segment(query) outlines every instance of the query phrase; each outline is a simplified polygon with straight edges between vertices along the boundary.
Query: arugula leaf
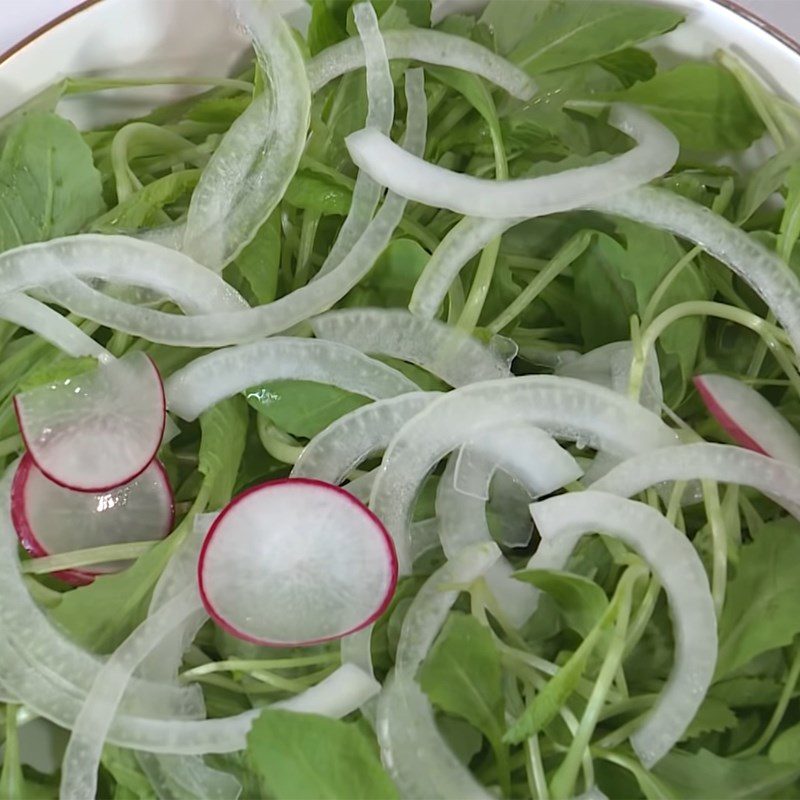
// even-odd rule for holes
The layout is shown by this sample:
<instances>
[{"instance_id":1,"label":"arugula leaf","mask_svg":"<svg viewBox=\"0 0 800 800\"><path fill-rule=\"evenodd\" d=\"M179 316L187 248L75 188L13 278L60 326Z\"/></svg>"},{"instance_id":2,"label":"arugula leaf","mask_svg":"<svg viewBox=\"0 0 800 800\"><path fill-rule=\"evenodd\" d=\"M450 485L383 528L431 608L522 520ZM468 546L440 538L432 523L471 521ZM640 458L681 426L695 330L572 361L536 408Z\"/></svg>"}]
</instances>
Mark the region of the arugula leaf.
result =
<instances>
[{"instance_id":1,"label":"arugula leaf","mask_svg":"<svg viewBox=\"0 0 800 800\"><path fill-rule=\"evenodd\" d=\"M649 81L636 84L621 92L606 96L606 99L620 100L637 104L664 123L677 137L683 147L698 151L744 150L765 132L765 127L737 80L731 73L719 65L697 62L683 64L671 70L657 74Z\"/></svg>"},{"instance_id":2,"label":"arugula leaf","mask_svg":"<svg viewBox=\"0 0 800 800\"><path fill-rule=\"evenodd\" d=\"M40 363L28 372L19 383L19 391L24 392L43 385L53 383L59 383L87 372L96 368L98 363L95 358L87 356L85 357L63 357L54 363Z\"/></svg>"},{"instance_id":3,"label":"arugula leaf","mask_svg":"<svg viewBox=\"0 0 800 800\"><path fill-rule=\"evenodd\" d=\"M307 35L307 42L311 56L315 55L329 46L348 38L348 34L344 27L332 12L329 3L324 0L315 0L311 4L311 15Z\"/></svg>"},{"instance_id":4,"label":"arugula leaf","mask_svg":"<svg viewBox=\"0 0 800 800\"><path fill-rule=\"evenodd\" d=\"M594 60L627 48L673 29L683 21L683 15L673 10L656 6L604 0L585 2L578 0L553 0L536 21L529 34L511 51L510 59L533 75L547 72ZM519 19L519 9L513 4L509 4L508 13Z\"/></svg>"},{"instance_id":5,"label":"arugula leaf","mask_svg":"<svg viewBox=\"0 0 800 800\"><path fill-rule=\"evenodd\" d=\"M636 48L628 48L610 54L598 59L597 63L605 70L615 76L626 89L636 83L650 80L657 72L657 63L649 52Z\"/></svg>"},{"instance_id":6,"label":"arugula leaf","mask_svg":"<svg viewBox=\"0 0 800 800\"><path fill-rule=\"evenodd\" d=\"M344 304L350 306L399 307L407 306L416 283L431 255L420 245L411 239L401 238L392 241L377 260L369 273L345 299Z\"/></svg>"},{"instance_id":7,"label":"arugula leaf","mask_svg":"<svg viewBox=\"0 0 800 800\"><path fill-rule=\"evenodd\" d=\"M349 210L353 193L341 184L333 180L328 176L312 170L305 170L301 168L292 179L288 186L283 199L289 204L297 208L314 212L323 215L332 215L345 216Z\"/></svg>"},{"instance_id":8,"label":"arugula leaf","mask_svg":"<svg viewBox=\"0 0 800 800\"><path fill-rule=\"evenodd\" d=\"M223 507L231 498L235 484L245 445L248 423L248 412L247 405L241 397L231 397L219 403L201 415L200 420L202 435L199 453L198 471L203 474L208 485L208 507L213 510Z\"/></svg>"},{"instance_id":9,"label":"arugula leaf","mask_svg":"<svg viewBox=\"0 0 800 800\"><path fill-rule=\"evenodd\" d=\"M272 302L277 296L282 244L281 240L280 211L276 210L261 226L253 239L239 254L233 263L250 287L258 305Z\"/></svg>"},{"instance_id":10,"label":"arugula leaf","mask_svg":"<svg viewBox=\"0 0 800 800\"><path fill-rule=\"evenodd\" d=\"M281 380L251 388L244 393L247 401L257 412L266 416L280 429L294 436L311 438L340 417L370 402L368 398L348 392L332 385L307 381Z\"/></svg>"},{"instance_id":11,"label":"arugula leaf","mask_svg":"<svg viewBox=\"0 0 800 800\"><path fill-rule=\"evenodd\" d=\"M134 751L107 744L103 749L101 766L110 773L116 783L115 800L122 798L133 800L156 800L156 794L148 779L139 766Z\"/></svg>"},{"instance_id":12,"label":"arugula leaf","mask_svg":"<svg viewBox=\"0 0 800 800\"><path fill-rule=\"evenodd\" d=\"M513 574L516 579L529 583L546 592L556 600L559 609L569 626L583 637L587 636L603 616L609 604L608 598L602 588L593 581L583 576L573 573L554 570L526 570Z\"/></svg>"},{"instance_id":13,"label":"arugula leaf","mask_svg":"<svg viewBox=\"0 0 800 800\"><path fill-rule=\"evenodd\" d=\"M752 543L743 545L737 574L728 584L727 597L719 625L720 646L716 672L718 678L728 675L764 652L790 644L800 630L800 587L794 567L800 557L800 524L791 518L765 524Z\"/></svg>"},{"instance_id":14,"label":"arugula leaf","mask_svg":"<svg viewBox=\"0 0 800 800\"><path fill-rule=\"evenodd\" d=\"M800 723L785 730L779 735L775 739L769 749L769 760L776 764L788 764L796 767L800 767Z\"/></svg>"},{"instance_id":15,"label":"arugula leaf","mask_svg":"<svg viewBox=\"0 0 800 800\"><path fill-rule=\"evenodd\" d=\"M279 710L265 709L253 725L247 737L247 750L249 761L259 777L265 792L275 800L392 800L398 797L397 790L382 768L374 745L370 743L358 725L311 714L303 714Z\"/></svg>"},{"instance_id":16,"label":"arugula leaf","mask_svg":"<svg viewBox=\"0 0 800 800\"><path fill-rule=\"evenodd\" d=\"M767 200L771 196L779 190L783 184L789 171L800 159L800 145L796 145L785 150L781 150L752 173L740 200L737 211L737 221L741 224L747 221Z\"/></svg>"},{"instance_id":17,"label":"arugula leaf","mask_svg":"<svg viewBox=\"0 0 800 800\"><path fill-rule=\"evenodd\" d=\"M735 727L738 721L736 716L728 705L717 697L707 696L698 710L693 720L684 734L680 741L686 741L710 732L721 732Z\"/></svg>"},{"instance_id":18,"label":"arugula leaf","mask_svg":"<svg viewBox=\"0 0 800 800\"><path fill-rule=\"evenodd\" d=\"M94 166L91 151L73 124L53 113L35 112L22 118L10 131L0 158L0 251L24 244L75 233L105 209L102 193L100 174Z\"/></svg>"},{"instance_id":19,"label":"arugula leaf","mask_svg":"<svg viewBox=\"0 0 800 800\"><path fill-rule=\"evenodd\" d=\"M742 708L773 705L778 702L782 691L782 685L777 681L766 678L742 677L714 683L710 689L709 696L720 700L733 708Z\"/></svg>"}]
</instances>

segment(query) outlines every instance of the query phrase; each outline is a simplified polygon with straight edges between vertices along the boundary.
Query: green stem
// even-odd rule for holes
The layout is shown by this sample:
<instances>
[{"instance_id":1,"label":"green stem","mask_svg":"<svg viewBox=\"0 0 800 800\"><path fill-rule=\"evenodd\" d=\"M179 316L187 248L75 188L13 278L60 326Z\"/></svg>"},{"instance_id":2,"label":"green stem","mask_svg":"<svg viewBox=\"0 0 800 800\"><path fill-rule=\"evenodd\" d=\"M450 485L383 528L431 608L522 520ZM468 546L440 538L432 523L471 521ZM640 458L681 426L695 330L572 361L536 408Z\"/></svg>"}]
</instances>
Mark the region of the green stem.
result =
<instances>
[{"instance_id":1,"label":"green stem","mask_svg":"<svg viewBox=\"0 0 800 800\"><path fill-rule=\"evenodd\" d=\"M701 480L706 516L710 527L713 550L711 591L717 618L720 618L724 606L727 580L728 544L726 529L723 516L717 483L710 480Z\"/></svg>"},{"instance_id":2,"label":"green stem","mask_svg":"<svg viewBox=\"0 0 800 800\"><path fill-rule=\"evenodd\" d=\"M139 541L88 548L32 559L21 563L21 571L26 574L40 575L92 565L109 561L128 560L135 559L148 552L163 540Z\"/></svg>"},{"instance_id":3,"label":"green stem","mask_svg":"<svg viewBox=\"0 0 800 800\"><path fill-rule=\"evenodd\" d=\"M24 777L23 777L20 760L17 717L18 706L9 703L6 707L5 732L5 745L2 771L0 775L0 797L12 800L26 796Z\"/></svg>"},{"instance_id":4,"label":"green stem","mask_svg":"<svg viewBox=\"0 0 800 800\"><path fill-rule=\"evenodd\" d=\"M236 89L248 93L253 92L253 84L247 81L231 78L207 77L181 77L150 78L146 77L134 77L121 79L113 78L67 78L64 82L64 96L122 88L136 87L185 85L192 86L207 86Z\"/></svg>"},{"instance_id":5,"label":"green stem","mask_svg":"<svg viewBox=\"0 0 800 800\"><path fill-rule=\"evenodd\" d=\"M246 673L257 671L280 669L290 669L308 666L316 666L322 664L338 663L340 657L338 653L322 653L317 655L296 657L281 659L231 659L220 661L210 662L183 672L180 676L182 680L191 680L199 676L220 672L239 672Z\"/></svg>"},{"instance_id":6,"label":"green stem","mask_svg":"<svg viewBox=\"0 0 800 800\"><path fill-rule=\"evenodd\" d=\"M267 452L277 460L287 464L295 464L303 448L295 439L273 425L268 418L261 414L257 414L257 432L262 445Z\"/></svg>"},{"instance_id":7,"label":"green stem","mask_svg":"<svg viewBox=\"0 0 800 800\"><path fill-rule=\"evenodd\" d=\"M490 242L484 249L481 254L476 272L464 307L457 323L458 328L470 334L473 332L479 321L491 283L493 277L501 241L500 236Z\"/></svg>"},{"instance_id":8,"label":"green stem","mask_svg":"<svg viewBox=\"0 0 800 800\"><path fill-rule=\"evenodd\" d=\"M303 220L301 226L298 250L296 258L296 269L293 283L294 289L298 289L306 285L308 281L312 254L318 226L321 218L321 214L306 211L303 216Z\"/></svg>"}]
</instances>

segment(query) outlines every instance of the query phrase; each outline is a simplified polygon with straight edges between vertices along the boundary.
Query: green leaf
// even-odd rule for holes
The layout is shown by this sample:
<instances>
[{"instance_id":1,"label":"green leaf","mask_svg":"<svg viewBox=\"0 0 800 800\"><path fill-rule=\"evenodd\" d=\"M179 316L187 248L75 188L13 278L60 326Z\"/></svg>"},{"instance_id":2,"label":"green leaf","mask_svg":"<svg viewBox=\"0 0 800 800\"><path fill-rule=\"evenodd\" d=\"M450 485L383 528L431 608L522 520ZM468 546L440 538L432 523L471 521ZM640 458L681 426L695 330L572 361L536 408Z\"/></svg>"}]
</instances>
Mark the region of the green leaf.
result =
<instances>
[{"instance_id":1,"label":"green leaf","mask_svg":"<svg viewBox=\"0 0 800 800\"><path fill-rule=\"evenodd\" d=\"M636 48L628 48L610 54L598 59L598 65L616 77L626 89L636 83L650 80L657 72L657 63L649 52Z\"/></svg>"},{"instance_id":2,"label":"green leaf","mask_svg":"<svg viewBox=\"0 0 800 800\"><path fill-rule=\"evenodd\" d=\"M244 93L233 97L211 97L200 99L189 108L186 114L187 119L197 122L223 125L228 128L247 108L251 104L252 96Z\"/></svg>"},{"instance_id":3,"label":"green leaf","mask_svg":"<svg viewBox=\"0 0 800 800\"><path fill-rule=\"evenodd\" d=\"M324 216L329 215L345 216L349 210L353 193L346 187L321 173L301 168L294 176L288 186L283 199L289 204L297 208L314 212Z\"/></svg>"},{"instance_id":4,"label":"green leaf","mask_svg":"<svg viewBox=\"0 0 800 800\"><path fill-rule=\"evenodd\" d=\"M598 59L672 30L684 20L679 12L658 6L601 0L586 2L579 0L552 0L531 29L530 34L514 48L510 55L511 60L530 73L535 75ZM519 19L519 8L509 3L509 12Z\"/></svg>"},{"instance_id":5,"label":"green leaf","mask_svg":"<svg viewBox=\"0 0 800 800\"><path fill-rule=\"evenodd\" d=\"M769 750L769 760L776 764L786 764L800 767L800 723L792 727L785 730L774 740Z\"/></svg>"},{"instance_id":6,"label":"green leaf","mask_svg":"<svg viewBox=\"0 0 800 800\"><path fill-rule=\"evenodd\" d=\"M202 414L200 420L202 435L199 453L198 469L205 477L208 488L208 508L219 509L228 503L232 495L245 446L248 422L248 408L243 398L236 396L224 400Z\"/></svg>"},{"instance_id":7,"label":"green leaf","mask_svg":"<svg viewBox=\"0 0 800 800\"><path fill-rule=\"evenodd\" d=\"M739 203L737 213L737 221L741 223L745 222L775 193L781 188L789 171L800 159L800 144L778 152L750 175L747 185Z\"/></svg>"},{"instance_id":8,"label":"green leaf","mask_svg":"<svg viewBox=\"0 0 800 800\"><path fill-rule=\"evenodd\" d=\"M693 754L675 749L666 755L652 771L677 792L678 796L688 800L696 798L725 798L729 800L774 797L780 789L795 780L800 773L800 767L777 766L766 757L734 758L723 758L703 749Z\"/></svg>"},{"instance_id":9,"label":"green leaf","mask_svg":"<svg viewBox=\"0 0 800 800\"><path fill-rule=\"evenodd\" d=\"M635 103L661 121L676 135L683 147L698 151L744 150L765 132L764 125L734 76L718 64L698 63L684 63L671 70L660 73L645 83L638 83L607 98Z\"/></svg>"},{"instance_id":10,"label":"green leaf","mask_svg":"<svg viewBox=\"0 0 800 800\"><path fill-rule=\"evenodd\" d=\"M370 272L352 292L345 299L345 305L387 307L404 307L408 305L414 286L430 258L430 254L416 242L410 239L394 239L378 259Z\"/></svg>"},{"instance_id":11,"label":"green leaf","mask_svg":"<svg viewBox=\"0 0 800 800\"><path fill-rule=\"evenodd\" d=\"M280 429L294 436L311 438L340 417L368 403L369 399L346 391L331 385L307 381L281 380L251 388L245 394L247 401L257 412L266 416Z\"/></svg>"},{"instance_id":12,"label":"green leaf","mask_svg":"<svg viewBox=\"0 0 800 800\"><path fill-rule=\"evenodd\" d=\"M568 625L582 636L586 638L602 617L609 605L609 601L603 589L594 582L583 576L573 573L554 570L527 570L513 574L516 579L529 583L546 592L554 598Z\"/></svg>"},{"instance_id":13,"label":"green leaf","mask_svg":"<svg viewBox=\"0 0 800 800\"><path fill-rule=\"evenodd\" d=\"M332 12L326 0L315 0L312 4L311 13L307 36L307 41L311 55L315 55L326 48L349 37L347 31Z\"/></svg>"},{"instance_id":14,"label":"green leaf","mask_svg":"<svg viewBox=\"0 0 800 800\"><path fill-rule=\"evenodd\" d=\"M53 383L61 383L78 375L83 374L97 367L97 359L88 357L64 357L54 363L41 363L28 372L19 384L19 391L24 392L43 385Z\"/></svg>"},{"instance_id":15,"label":"green leaf","mask_svg":"<svg viewBox=\"0 0 800 800\"><path fill-rule=\"evenodd\" d=\"M91 151L72 123L52 113L36 112L23 117L10 131L0 158L0 251L24 244L75 233L104 210L100 174L94 167Z\"/></svg>"},{"instance_id":16,"label":"green leaf","mask_svg":"<svg viewBox=\"0 0 800 800\"><path fill-rule=\"evenodd\" d=\"M253 239L238 255L233 264L249 285L259 305L272 302L276 298L281 256L281 238L280 213L277 209L261 226Z\"/></svg>"},{"instance_id":17,"label":"green leaf","mask_svg":"<svg viewBox=\"0 0 800 800\"><path fill-rule=\"evenodd\" d=\"M716 698L733 708L745 708L761 706L774 706L780 698L783 686L777 681L765 678L741 677L715 683L710 689L709 696Z\"/></svg>"},{"instance_id":18,"label":"green leaf","mask_svg":"<svg viewBox=\"0 0 800 800\"><path fill-rule=\"evenodd\" d=\"M110 773L116 783L116 791L115 798L129 798L133 800L155 800L156 796L154 789L138 763L134 751L107 744L103 749L102 762L102 767Z\"/></svg>"},{"instance_id":19,"label":"green leaf","mask_svg":"<svg viewBox=\"0 0 800 800\"><path fill-rule=\"evenodd\" d=\"M736 716L728 705L721 700L712 696L707 696L698 710L691 724L682 737L681 741L692 739L707 733L724 731L735 727L738 721Z\"/></svg>"},{"instance_id":20,"label":"green leaf","mask_svg":"<svg viewBox=\"0 0 800 800\"><path fill-rule=\"evenodd\" d=\"M420 685L434 704L447 713L464 719L486 735L490 742L498 743L501 739L504 721L504 702L501 661L490 631L471 615L452 613L420 671Z\"/></svg>"},{"instance_id":21,"label":"green leaf","mask_svg":"<svg viewBox=\"0 0 800 800\"><path fill-rule=\"evenodd\" d=\"M725 606L720 620L719 633L720 646L716 674L718 678L726 676L764 652L790 644L800 630L800 583L797 579L796 565L800 559L800 524L789 518L766 524L750 544L743 545L737 574L728 584Z\"/></svg>"},{"instance_id":22,"label":"green leaf","mask_svg":"<svg viewBox=\"0 0 800 800\"><path fill-rule=\"evenodd\" d=\"M398 797L395 787L381 766L376 750L356 724L314 715L267 709L255 721L247 738L248 757L268 796L276 800L392 800Z\"/></svg>"}]
</instances>

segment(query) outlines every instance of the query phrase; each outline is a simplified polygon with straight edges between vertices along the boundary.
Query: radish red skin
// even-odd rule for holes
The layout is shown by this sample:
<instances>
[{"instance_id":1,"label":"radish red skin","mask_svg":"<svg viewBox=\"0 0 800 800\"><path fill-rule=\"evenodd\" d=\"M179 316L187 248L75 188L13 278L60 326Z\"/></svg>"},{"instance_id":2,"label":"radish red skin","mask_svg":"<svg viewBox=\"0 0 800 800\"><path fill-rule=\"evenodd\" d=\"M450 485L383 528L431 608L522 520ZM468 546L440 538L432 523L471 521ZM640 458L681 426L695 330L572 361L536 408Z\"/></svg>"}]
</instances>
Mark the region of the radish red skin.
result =
<instances>
[{"instance_id":1,"label":"radish red skin","mask_svg":"<svg viewBox=\"0 0 800 800\"><path fill-rule=\"evenodd\" d=\"M34 452L35 448L31 448L18 404L17 395L13 399L13 405L23 443L38 469L52 482L61 487L73 491L88 493L101 493L110 491L131 482L141 475L150 465L156 457L161 446L166 426L166 396L163 381L157 366L151 357L145 354L147 359L150 363L157 379L160 395L161 428L154 448L150 457L144 465L121 481L95 487L75 486L54 475L36 459Z\"/></svg>"},{"instance_id":2,"label":"radish red skin","mask_svg":"<svg viewBox=\"0 0 800 800\"><path fill-rule=\"evenodd\" d=\"M217 625L233 636L257 645L282 648L314 645L336 640L357 632L376 621L386 610L390 604L395 593L399 572L397 556L393 540L380 519L366 506L339 486L322 481L309 478L285 478L266 482L250 488L233 499L218 515L208 532L201 548L198 561L197 576L200 598L207 612ZM285 484L301 484L316 487L335 492L344 500L357 508L369 518L380 533L386 550L390 565L389 581L382 601L372 613L357 625L345 631L330 636L291 642L273 641L253 636L235 626L218 613L209 597L204 584L204 565L211 544L220 529L220 525L227 513L247 497L266 488L273 488Z\"/></svg>"},{"instance_id":3,"label":"radish red skin","mask_svg":"<svg viewBox=\"0 0 800 800\"><path fill-rule=\"evenodd\" d=\"M12 483L11 494L11 514L13 526L24 549L35 559L52 555L42 544L36 536L28 520L25 498L25 487L32 468L38 468L30 453L25 453L21 459ZM52 573L53 576L74 586L89 585L96 577L111 573L84 569L70 569ZM169 508L168 521L162 534L165 538L173 528L175 513L174 498L166 471L163 465L157 460L150 463L158 470L169 493Z\"/></svg>"},{"instance_id":4,"label":"radish red skin","mask_svg":"<svg viewBox=\"0 0 800 800\"><path fill-rule=\"evenodd\" d=\"M693 382L707 408L712 415L735 441L742 446L766 456L772 455L765 451L758 442L753 439L727 412L708 388L702 376L696 376Z\"/></svg>"}]
</instances>

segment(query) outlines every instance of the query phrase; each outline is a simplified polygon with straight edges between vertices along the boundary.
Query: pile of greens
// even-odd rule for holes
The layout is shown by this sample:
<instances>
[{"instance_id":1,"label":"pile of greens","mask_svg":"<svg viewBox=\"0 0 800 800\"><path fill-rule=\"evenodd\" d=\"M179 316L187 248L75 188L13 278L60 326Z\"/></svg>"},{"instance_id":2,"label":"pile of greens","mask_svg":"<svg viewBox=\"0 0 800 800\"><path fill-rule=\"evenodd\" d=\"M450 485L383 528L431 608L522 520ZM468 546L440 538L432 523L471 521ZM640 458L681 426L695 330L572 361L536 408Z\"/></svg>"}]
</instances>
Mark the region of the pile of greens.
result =
<instances>
[{"instance_id":1,"label":"pile of greens","mask_svg":"<svg viewBox=\"0 0 800 800\"><path fill-rule=\"evenodd\" d=\"M727 576L718 587L720 655L712 688L681 743L650 771L640 765L627 740L665 683L673 661L672 625L658 584L626 547L600 536L584 539L565 572L525 571L537 543L504 551L524 580L543 591L538 609L521 631L506 630L495 617L481 580L464 590L418 675L444 736L460 760L498 797L569 798L594 785L610 798L800 797L800 581L800 524L766 497L742 487L705 482L697 503L683 506L650 490L644 498L688 535L711 572L720 529L727 547ZM772 94L731 54L672 66L656 63L650 41L681 26L683 16L662 6L601 0L493 0L479 16L456 14L435 25L506 56L535 78L540 91L530 103L518 101L474 75L445 67L425 67L429 115L425 159L476 176L539 176L603 162L629 148L629 139L607 123L604 104L618 100L640 106L666 125L681 142L681 160L659 184L720 214L778 253L791 271L800 271L800 110ZM501 332L520 348L512 369L519 375L552 371L569 351L585 352L620 339L656 345L668 417L708 440L728 441L693 389L692 376L709 371L735 376L758 389L793 424L800 425L800 382L795 357L760 299L722 264L666 232L598 213L570 212L531 220L515 227L473 261L451 288L442 318L484 341ZM196 95L113 126L82 132L55 110L60 98L119 88L123 81L69 78L0 122L0 250L80 232L135 234L182 218L204 167L231 125L264 87L257 65ZM85 553L23 561L30 591L54 621L91 652L109 654L143 621L154 585L198 513L218 510L243 489L287 474L307 440L368 400L325 384L277 380L220 403L164 446L160 454L175 490L180 523L173 534L155 546L121 545L115 555L137 559L128 569L73 589L50 574L82 565ZM223 275L253 305L268 303L308 283L320 268L350 207L356 175L343 139L364 125L367 105L363 69L334 81L314 95L307 146L282 202ZM247 798L393 798L398 793L380 761L375 735L361 713L342 721L265 709L253 727L245 753L205 756L207 767L234 775ZM339 642L295 650L269 649L237 640L209 621L186 652L180 680L201 685L209 717L223 717L297 693L326 676L340 663ZM428 258L459 218L453 213L410 203L390 244L364 279L337 307L405 308ZM0 452L7 466L22 449L11 403L16 392L87 370L93 360L70 358L22 327L0 321ZM155 778L144 757L110 745L104 750L99 796L120 799L203 797L203 786ZM25 728L36 715L8 702L0 798L56 797L59 778L26 765ZM445 558L437 548L418 561L373 631L372 655L379 680L390 672L404 614L419 589ZM118 356L139 349L151 356L165 378L199 354L195 349L154 344L70 315L70 319ZM308 58L356 33L348 0L315 0L303 46ZM383 30L431 26L428 0L372 0ZM446 390L442 381L414 365L385 358L424 389ZM425 484L414 518L430 519L440 469ZM752 169L747 148L767 134L775 153ZM576 736L590 699L602 707L596 726ZM613 679L598 699L593 689L611 664ZM491 498L487 516L493 530L503 523ZM397 87L407 64L391 63ZM398 119L404 118L403 91L397 91Z\"/></svg>"}]
</instances>

